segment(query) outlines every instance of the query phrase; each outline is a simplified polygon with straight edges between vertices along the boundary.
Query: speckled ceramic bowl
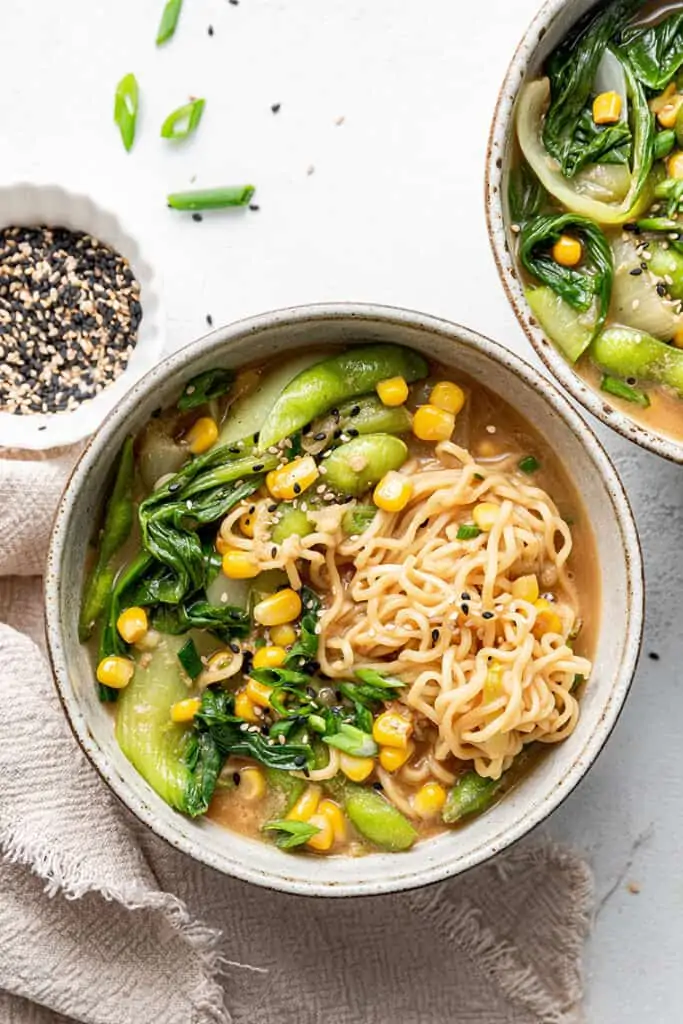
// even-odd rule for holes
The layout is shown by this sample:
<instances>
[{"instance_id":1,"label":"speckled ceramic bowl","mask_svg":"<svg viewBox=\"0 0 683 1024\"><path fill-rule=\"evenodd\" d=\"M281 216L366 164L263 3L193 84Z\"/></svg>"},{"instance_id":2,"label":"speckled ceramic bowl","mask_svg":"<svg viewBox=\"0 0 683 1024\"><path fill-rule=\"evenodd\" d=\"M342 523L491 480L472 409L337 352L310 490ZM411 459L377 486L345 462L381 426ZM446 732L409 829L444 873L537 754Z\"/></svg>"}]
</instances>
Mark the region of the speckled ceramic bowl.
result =
<instances>
[{"instance_id":1,"label":"speckled ceramic bowl","mask_svg":"<svg viewBox=\"0 0 683 1024\"><path fill-rule=\"evenodd\" d=\"M605 424L642 447L678 463L683 463L683 443L648 428L609 404L606 397L587 384L573 369L543 332L528 307L516 264L511 252L507 206L507 184L514 131L513 119L518 92L523 83L538 76L546 58L573 26L599 0L548 0L528 28L512 58L499 95L490 132L486 171L485 196L488 231L495 259L504 288L519 321L537 353L558 381L562 388Z\"/></svg>"},{"instance_id":2,"label":"speckled ceramic bowl","mask_svg":"<svg viewBox=\"0 0 683 1024\"><path fill-rule=\"evenodd\" d=\"M133 387L94 435L72 475L57 513L46 572L47 636L59 695L78 741L99 772L122 801L156 833L191 856L223 872L260 885L301 894L334 896L382 893L410 888L457 874L492 857L537 825L569 794L590 767L610 733L628 691L639 650L643 611L642 567L639 546L630 508L616 473L595 436L557 390L528 365L493 342L456 325L416 313L376 306L342 304L307 307L265 314L213 332L164 361ZM106 486L114 456L128 433L138 431L156 408L174 400L187 378L217 364L234 368L256 359L277 360L299 346L370 341L393 342L411 346L441 363L480 379L532 422L564 461L582 494L594 528L600 559L601 597L597 598L603 624L596 652L594 673L584 697L579 725L569 740L551 749L539 770L529 773L503 801L463 828L420 843L403 854L374 853L360 858L295 856L226 830L207 820L191 820L170 809L148 786L116 746L110 713L97 699L91 666L77 635L78 612L88 539Z\"/></svg>"}]
</instances>

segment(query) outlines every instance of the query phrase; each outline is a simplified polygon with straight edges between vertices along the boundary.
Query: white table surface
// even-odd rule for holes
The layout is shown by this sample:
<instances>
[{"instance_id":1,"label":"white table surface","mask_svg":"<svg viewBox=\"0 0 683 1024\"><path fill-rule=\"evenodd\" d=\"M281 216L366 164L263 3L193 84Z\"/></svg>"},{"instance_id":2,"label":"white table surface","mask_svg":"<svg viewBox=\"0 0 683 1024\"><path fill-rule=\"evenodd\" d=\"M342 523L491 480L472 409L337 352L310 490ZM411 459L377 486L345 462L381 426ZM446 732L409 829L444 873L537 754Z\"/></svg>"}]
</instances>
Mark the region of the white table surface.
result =
<instances>
[{"instance_id":1,"label":"white table surface","mask_svg":"<svg viewBox=\"0 0 683 1024\"><path fill-rule=\"evenodd\" d=\"M135 219L141 234L153 244L165 278L169 351L204 332L208 312L216 325L271 308L321 300L365 300L411 307L462 322L501 341L531 361L534 357L504 298L489 250L483 212L483 158L492 108L510 55L539 0L285 0L187 0L175 40L159 51L153 43L162 0L2 0L1 181L28 177L87 186ZM683 937L683 843L680 668L683 661L681 614L683 472L601 431L626 480L644 543L649 599L643 658L627 707L607 748L581 787L543 829L585 851L595 870L599 910L586 958L589 1020L600 1024L671 1023L682 1020L680 954ZM165 209L165 192L187 187L196 174L196 187L250 181L258 185L259 211L206 217L201 224ZM136 149L126 156L111 120L114 84L130 69L140 78L143 106ZM195 138L178 147L159 139L160 121L191 94L208 98L204 120Z\"/></svg>"}]
</instances>

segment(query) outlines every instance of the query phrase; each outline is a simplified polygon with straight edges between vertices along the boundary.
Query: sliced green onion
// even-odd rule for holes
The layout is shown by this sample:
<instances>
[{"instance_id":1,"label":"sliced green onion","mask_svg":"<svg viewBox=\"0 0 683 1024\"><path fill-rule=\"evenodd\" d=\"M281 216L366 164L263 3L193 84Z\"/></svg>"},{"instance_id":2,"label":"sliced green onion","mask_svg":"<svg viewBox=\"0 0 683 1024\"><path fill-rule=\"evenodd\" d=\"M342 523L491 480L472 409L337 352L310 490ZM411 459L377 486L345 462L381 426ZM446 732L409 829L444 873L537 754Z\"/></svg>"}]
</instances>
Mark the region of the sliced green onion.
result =
<instances>
[{"instance_id":1,"label":"sliced green onion","mask_svg":"<svg viewBox=\"0 0 683 1024\"><path fill-rule=\"evenodd\" d=\"M173 111L164 121L161 128L161 137L174 140L183 140L190 136L197 128L201 120L205 104L205 99L195 99Z\"/></svg>"},{"instance_id":2,"label":"sliced green onion","mask_svg":"<svg viewBox=\"0 0 683 1024\"><path fill-rule=\"evenodd\" d=\"M273 831L279 833L275 839L276 845L281 849L290 849L302 845L319 832L319 828L307 822L283 819L269 822L263 826L262 831Z\"/></svg>"},{"instance_id":3,"label":"sliced green onion","mask_svg":"<svg viewBox=\"0 0 683 1024\"><path fill-rule=\"evenodd\" d=\"M324 741L330 745L335 747L352 756L359 757L374 757L378 752L378 747L371 735L348 723L342 723L337 733L333 735L324 737Z\"/></svg>"},{"instance_id":4,"label":"sliced green onion","mask_svg":"<svg viewBox=\"0 0 683 1024\"><path fill-rule=\"evenodd\" d=\"M480 528L473 524L463 524L459 526L456 536L457 540L466 540L473 539L479 536L481 532Z\"/></svg>"},{"instance_id":5,"label":"sliced green onion","mask_svg":"<svg viewBox=\"0 0 683 1024\"><path fill-rule=\"evenodd\" d=\"M255 191L255 187L251 185L242 185L173 193L168 195L167 200L169 207L183 211L190 211L244 206L249 203Z\"/></svg>"},{"instance_id":6,"label":"sliced green onion","mask_svg":"<svg viewBox=\"0 0 683 1024\"><path fill-rule=\"evenodd\" d=\"M307 724L316 732L322 735L326 730L326 722L324 718L316 714L310 714L307 719Z\"/></svg>"},{"instance_id":7,"label":"sliced green onion","mask_svg":"<svg viewBox=\"0 0 683 1024\"><path fill-rule=\"evenodd\" d=\"M183 0L167 0L163 11L158 30L156 40L156 46L161 45L170 39L175 33L182 6Z\"/></svg>"},{"instance_id":8,"label":"sliced green onion","mask_svg":"<svg viewBox=\"0 0 683 1024\"><path fill-rule=\"evenodd\" d=\"M637 226L641 231L664 232L678 232L682 225L677 221L667 217L651 217L641 219L635 222Z\"/></svg>"},{"instance_id":9,"label":"sliced green onion","mask_svg":"<svg viewBox=\"0 0 683 1024\"><path fill-rule=\"evenodd\" d=\"M602 377L601 390L614 396L633 403L645 408L650 407L650 401L648 396L644 391L635 388L629 385L617 378L606 375Z\"/></svg>"},{"instance_id":10,"label":"sliced green onion","mask_svg":"<svg viewBox=\"0 0 683 1024\"><path fill-rule=\"evenodd\" d=\"M518 466L519 470L526 474L531 474L537 471L540 467L540 462L533 456L525 456L519 461Z\"/></svg>"},{"instance_id":11,"label":"sliced green onion","mask_svg":"<svg viewBox=\"0 0 683 1024\"><path fill-rule=\"evenodd\" d=\"M134 143L139 102L139 88L135 74L131 73L124 76L117 85L115 95L114 120L118 126L125 149L129 152Z\"/></svg>"},{"instance_id":12,"label":"sliced green onion","mask_svg":"<svg viewBox=\"0 0 683 1024\"><path fill-rule=\"evenodd\" d=\"M658 132L655 136L654 140L653 153L654 160L663 159L670 154L676 142L676 134L672 128Z\"/></svg>"},{"instance_id":13,"label":"sliced green onion","mask_svg":"<svg viewBox=\"0 0 683 1024\"><path fill-rule=\"evenodd\" d=\"M177 653L177 657L185 671L193 680L197 678L202 671L204 667L193 640L189 638Z\"/></svg>"}]
</instances>

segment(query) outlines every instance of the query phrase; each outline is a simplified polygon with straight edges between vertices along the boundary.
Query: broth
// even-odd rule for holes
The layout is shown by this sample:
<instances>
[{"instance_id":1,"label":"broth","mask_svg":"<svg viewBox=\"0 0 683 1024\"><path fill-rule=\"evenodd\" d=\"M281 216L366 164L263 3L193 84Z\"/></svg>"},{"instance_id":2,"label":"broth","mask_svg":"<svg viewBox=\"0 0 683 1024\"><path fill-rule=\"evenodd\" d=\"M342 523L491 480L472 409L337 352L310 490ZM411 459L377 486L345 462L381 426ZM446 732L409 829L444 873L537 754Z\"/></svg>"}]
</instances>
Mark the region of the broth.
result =
<instances>
[{"instance_id":1,"label":"broth","mask_svg":"<svg viewBox=\"0 0 683 1024\"><path fill-rule=\"evenodd\" d=\"M179 512L172 503L184 476L222 445L234 445L233 429L251 438L253 405L261 406L260 438L278 407L272 389L323 356L304 351L290 355L277 370L261 363L242 370L228 392L184 411L173 407L153 419L135 440L132 491L136 513L134 529L111 563L119 585L143 547L160 559L171 543L164 529L200 530L206 559L223 557L223 570L198 594L178 605L158 598L178 583L176 551L154 573L148 564L104 615L105 627L89 641L93 664L101 684L108 622L146 607L146 629L125 648L133 676L112 705L117 735L126 755L170 804L253 838L273 839L264 827L278 821L277 839L300 839L303 852L360 855L379 848L400 849L467 821L470 814L496 803L528 770L542 770L543 743L524 739L563 738L576 723L565 711L579 693L597 640L600 600L597 556L590 524L561 460L529 423L480 383L433 363L425 366L402 402L387 406L370 395L334 409L329 429L324 414L260 455L254 489L228 509L197 524L209 480L198 473L179 492L194 488ZM404 507L391 513L371 505L374 485L363 486L354 497L332 490L335 462L353 441L387 436L362 431L368 408L387 429L396 429L407 449L388 473L413 489ZM473 712L484 707L483 734L518 683L551 704L492 741L451 736L433 679L455 658L453 681L471 686L482 657L486 663L484 688L469 701ZM448 400L462 401L451 437L439 447L418 428L419 410L436 410L437 384ZM261 476L269 456L278 473L308 459L317 460L317 480L283 498L272 476ZM440 815L443 801L467 780L483 784L475 765L488 774L490 789L447 824ZM497 544L495 596L486 597L492 552L486 527L472 525L487 507L510 518ZM438 587L453 594L423 629L419 598L391 616L417 580L434 608ZM279 624L258 609L291 592L304 594L304 608ZM363 800L374 813L389 805L399 818L396 834L378 839ZM213 447L187 464L187 449L205 418L214 423ZM222 763L213 795L203 789L210 774L206 751L187 744L217 743ZM357 533L342 527L343 515L369 509L372 519ZM323 842L327 820L335 822L330 846L317 849L304 830L318 829ZM535 674L535 661L557 651L556 675ZM349 487L372 464L372 452L352 465ZM518 578L533 582L537 594L515 597L512 591ZM235 558L256 560L259 570L234 573ZM299 531L282 538L276 530L296 514ZM467 594L455 581L468 557ZM380 553L370 570L362 567L373 544ZM243 461L247 447L237 441L229 457ZM453 496L466 475L469 489L455 505ZM570 531L573 547L566 566L561 555ZM380 719L409 738L381 733ZM297 769L288 751L308 750ZM320 612L311 611L306 592L321 600ZM405 527L413 504L421 524ZM571 663L578 666L573 682L563 683ZM345 352L327 349L324 366ZM362 430L344 425L345 409ZM292 460L291 437L304 447ZM366 597L380 580L385 593ZM227 613L239 608L239 629ZM437 562L419 562L433 549ZM381 563L384 550L394 551L388 564ZM418 576L410 578L411 564L421 564ZM265 522L268 541L257 546ZM218 461L218 474L235 463ZM275 759L290 757L284 769Z\"/></svg>"}]
</instances>

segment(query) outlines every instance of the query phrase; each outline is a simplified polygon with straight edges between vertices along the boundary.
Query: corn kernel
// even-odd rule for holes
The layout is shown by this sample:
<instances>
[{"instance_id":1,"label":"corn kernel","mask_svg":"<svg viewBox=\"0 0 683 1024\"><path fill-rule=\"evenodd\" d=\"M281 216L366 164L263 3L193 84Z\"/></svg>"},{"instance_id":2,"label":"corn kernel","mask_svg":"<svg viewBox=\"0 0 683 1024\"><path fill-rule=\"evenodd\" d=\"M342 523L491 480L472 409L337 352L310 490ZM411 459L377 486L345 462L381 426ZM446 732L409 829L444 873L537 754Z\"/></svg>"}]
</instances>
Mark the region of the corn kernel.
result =
<instances>
[{"instance_id":1,"label":"corn kernel","mask_svg":"<svg viewBox=\"0 0 683 1024\"><path fill-rule=\"evenodd\" d=\"M239 770L239 796L241 800L252 802L262 799L266 793L266 781L264 773L260 767L254 766L245 766Z\"/></svg>"},{"instance_id":2,"label":"corn kernel","mask_svg":"<svg viewBox=\"0 0 683 1024\"><path fill-rule=\"evenodd\" d=\"M598 94L593 101L593 120L595 124L608 124L618 122L621 113L622 103L621 97L618 92L611 91Z\"/></svg>"},{"instance_id":3,"label":"corn kernel","mask_svg":"<svg viewBox=\"0 0 683 1024\"><path fill-rule=\"evenodd\" d=\"M393 711L385 711L374 720L372 734L375 741L380 745L405 750L413 730L413 724L411 720Z\"/></svg>"},{"instance_id":4,"label":"corn kernel","mask_svg":"<svg viewBox=\"0 0 683 1024\"><path fill-rule=\"evenodd\" d=\"M238 522L240 530L244 536L250 539L254 538L254 514L246 512L239 518Z\"/></svg>"},{"instance_id":5,"label":"corn kernel","mask_svg":"<svg viewBox=\"0 0 683 1024\"><path fill-rule=\"evenodd\" d=\"M512 596L517 599L533 603L539 598L539 587L536 575L532 574L519 577L513 581L512 588Z\"/></svg>"},{"instance_id":6,"label":"corn kernel","mask_svg":"<svg viewBox=\"0 0 683 1024\"><path fill-rule=\"evenodd\" d=\"M674 333L673 338L673 343L675 347L679 348L683 348L683 324L682 326L677 327Z\"/></svg>"},{"instance_id":7,"label":"corn kernel","mask_svg":"<svg viewBox=\"0 0 683 1024\"><path fill-rule=\"evenodd\" d=\"M314 459L311 455L305 455L269 472L266 477L266 485L272 497L281 501L294 499L314 483L320 474Z\"/></svg>"},{"instance_id":8,"label":"corn kernel","mask_svg":"<svg viewBox=\"0 0 683 1024\"><path fill-rule=\"evenodd\" d=\"M364 781L371 773L375 766L375 762L373 758L365 757L356 757L342 752L340 755L340 766L341 770L351 781L358 782Z\"/></svg>"},{"instance_id":9,"label":"corn kernel","mask_svg":"<svg viewBox=\"0 0 683 1024\"><path fill-rule=\"evenodd\" d=\"M326 852L330 850L334 841L334 832L332 823L328 817L322 814L315 814L308 820L310 824L318 828L318 832L308 839L306 845L312 849L321 852Z\"/></svg>"},{"instance_id":10,"label":"corn kernel","mask_svg":"<svg viewBox=\"0 0 683 1024\"><path fill-rule=\"evenodd\" d=\"M178 723L184 723L192 721L199 710L201 706L201 700L198 698L187 698L176 702L171 706L170 715L172 721Z\"/></svg>"},{"instance_id":11,"label":"corn kernel","mask_svg":"<svg viewBox=\"0 0 683 1024\"><path fill-rule=\"evenodd\" d=\"M494 503L487 502L483 502L474 506L472 513L472 517L475 524L482 531L487 532L491 530L497 521L500 510L500 506Z\"/></svg>"},{"instance_id":12,"label":"corn kernel","mask_svg":"<svg viewBox=\"0 0 683 1024\"><path fill-rule=\"evenodd\" d=\"M545 599L541 598L534 602L537 613L536 620L533 629L534 634L538 639L544 634L549 632L562 634L562 621L560 617L553 608L552 604Z\"/></svg>"},{"instance_id":13,"label":"corn kernel","mask_svg":"<svg viewBox=\"0 0 683 1024\"><path fill-rule=\"evenodd\" d=\"M274 689L256 680L250 678L248 679L245 692L253 704L265 708L271 707L270 698Z\"/></svg>"},{"instance_id":14,"label":"corn kernel","mask_svg":"<svg viewBox=\"0 0 683 1024\"><path fill-rule=\"evenodd\" d=\"M444 411L451 413L456 416L460 412L464 405L466 396L462 388L452 382L444 381L436 384L432 390L429 399L430 404Z\"/></svg>"},{"instance_id":15,"label":"corn kernel","mask_svg":"<svg viewBox=\"0 0 683 1024\"><path fill-rule=\"evenodd\" d=\"M282 666L287 656L286 650L282 647L273 645L261 647L255 651L253 659L253 668L277 668Z\"/></svg>"},{"instance_id":16,"label":"corn kernel","mask_svg":"<svg viewBox=\"0 0 683 1024\"><path fill-rule=\"evenodd\" d=\"M501 662L493 661L489 663L483 689L483 703L490 703L499 699L503 694L503 688L502 679L503 667Z\"/></svg>"},{"instance_id":17,"label":"corn kernel","mask_svg":"<svg viewBox=\"0 0 683 1024\"><path fill-rule=\"evenodd\" d=\"M439 782L431 781L424 784L415 795L413 802L414 809L419 816L423 818L429 818L436 817L442 809L445 803L447 796L445 789Z\"/></svg>"},{"instance_id":18,"label":"corn kernel","mask_svg":"<svg viewBox=\"0 0 683 1024\"><path fill-rule=\"evenodd\" d=\"M135 669L134 662L124 657L114 655L103 658L97 666L96 675L98 682L115 689L123 689L128 685L133 676Z\"/></svg>"},{"instance_id":19,"label":"corn kernel","mask_svg":"<svg viewBox=\"0 0 683 1024\"><path fill-rule=\"evenodd\" d=\"M413 419L413 432L418 439L425 441L442 441L450 439L455 426L455 418L453 414L438 408L434 405L426 404L418 408Z\"/></svg>"},{"instance_id":20,"label":"corn kernel","mask_svg":"<svg viewBox=\"0 0 683 1024\"><path fill-rule=\"evenodd\" d=\"M667 161L667 168L669 177L680 180L683 179L683 151L680 151L673 154Z\"/></svg>"},{"instance_id":21,"label":"corn kernel","mask_svg":"<svg viewBox=\"0 0 683 1024\"><path fill-rule=\"evenodd\" d=\"M409 502L413 492L413 483L407 476L395 471L389 471L376 485L373 495L373 501L378 508L390 512L397 512L402 510Z\"/></svg>"},{"instance_id":22,"label":"corn kernel","mask_svg":"<svg viewBox=\"0 0 683 1024\"><path fill-rule=\"evenodd\" d=\"M270 628L270 638L273 644L286 648L294 644L297 635L295 630L290 624L284 624Z\"/></svg>"},{"instance_id":23,"label":"corn kernel","mask_svg":"<svg viewBox=\"0 0 683 1024\"><path fill-rule=\"evenodd\" d=\"M193 425L185 436L185 440L191 452L196 455L204 453L214 444L218 437L219 431L216 422L210 417L200 417Z\"/></svg>"},{"instance_id":24,"label":"corn kernel","mask_svg":"<svg viewBox=\"0 0 683 1024\"><path fill-rule=\"evenodd\" d=\"M140 607L134 606L126 609L118 616L117 623L117 629L120 635L126 643L133 644L137 643L143 638L147 631L148 627L148 618L144 609Z\"/></svg>"},{"instance_id":25,"label":"corn kernel","mask_svg":"<svg viewBox=\"0 0 683 1024\"><path fill-rule=\"evenodd\" d=\"M559 264L566 267L574 267L580 262L583 254L582 246L578 239L568 235L561 235L555 242L552 248L552 258Z\"/></svg>"},{"instance_id":26,"label":"corn kernel","mask_svg":"<svg viewBox=\"0 0 683 1024\"><path fill-rule=\"evenodd\" d=\"M334 838L335 842L343 842L346 837L346 820L342 810L336 803L329 799L323 799L320 804L317 813L327 818L332 826Z\"/></svg>"},{"instance_id":27,"label":"corn kernel","mask_svg":"<svg viewBox=\"0 0 683 1024\"><path fill-rule=\"evenodd\" d=\"M265 598L255 605L253 612L254 619L258 624L269 627L288 623L298 618L301 614L302 606L300 595L289 587Z\"/></svg>"},{"instance_id":28,"label":"corn kernel","mask_svg":"<svg viewBox=\"0 0 683 1024\"><path fill-rule=\"evenodd\" d=\"M400 769L407 762L414 752L415 746L411 739L405 748L399 749L394 747L384 746L380 748L379 757L379 761L382 768L389 772L394 772Z\"/></svg>"},{"instance_id":29,"label":"corn kernel","mask_svg":"<svg viewBox=\"0 0 683 1024\"><path fill-rule=\"evenodd\" d=\"M254 578L259 575L260 570L257 564L249 553L235 548L230 548L223 554L222 561L222 570L225 576L232 579L247 579Z\"/></svg>"},{"instance_id":30,"label":"corn kernel","mask_svg":"<svg viewBox=\"0 0 683 1024\"><path fill-rule=\"evenodd\" d=\"M308 821L313 814L317 811L321 798L321 788L316 785L309 785L299 797L285 817L288 820L303 821Z\"/></svg>"},{"instance_id":31,"label":"corn kernel","mask_svg":"<svg viewBox=\"0 0 683 1024\"><path fill-rule=\"evenodd\" d=\"M657 114L657 120L662 128L669 129L675 126L677 118L683 99L683 95L674 95L662 108Z\"/></svg>"},{"instance_id":32,"label":"corn kernel","mask_svg":"<svg viewBox=\"0 0 683 1024\"><path fill-rule=\"evenodd\" d=\"M254 704L245 690L236 693L234 710L237 717L252 723L259 721L259 717L256 713Z\"/></svg>"},{"instance_id":33,"label":"corn kernel","mask_svg":"<svg viewBox=\"0 0 683 1024\"><path fill-rule=\"evenodd\" d=\"M408 397L409 391L408 385L403 377L398 376L378 382L376 389L377 393L382 403L386 406L399 406L405 403Z\"/></svg>"}]
</instances>

